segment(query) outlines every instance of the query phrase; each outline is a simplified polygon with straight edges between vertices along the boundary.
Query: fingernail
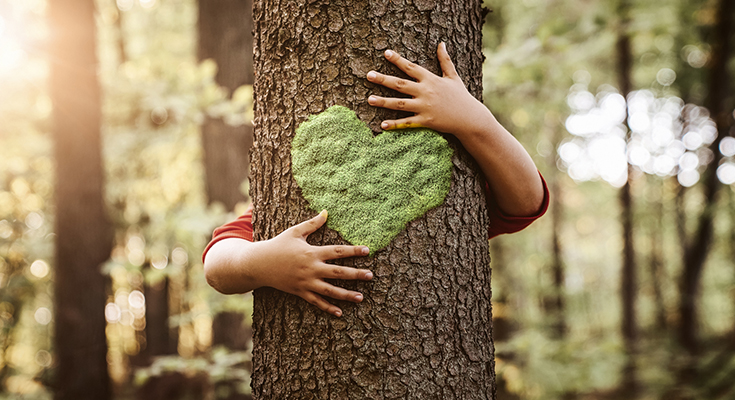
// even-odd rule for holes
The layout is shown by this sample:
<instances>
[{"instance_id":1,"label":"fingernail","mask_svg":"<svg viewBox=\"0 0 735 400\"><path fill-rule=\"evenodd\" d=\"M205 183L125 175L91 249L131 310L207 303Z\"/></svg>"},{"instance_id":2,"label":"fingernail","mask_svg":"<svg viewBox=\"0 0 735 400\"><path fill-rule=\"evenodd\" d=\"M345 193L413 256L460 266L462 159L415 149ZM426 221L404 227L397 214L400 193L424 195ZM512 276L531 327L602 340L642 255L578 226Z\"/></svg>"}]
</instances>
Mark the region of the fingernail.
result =
<instances>
[{"instance_id":1,"label":"fingernail","mask_svg":"<svg viewBox=\"0 0 735 400\"><path fill-rule=\"evenodd\" d=\"M377 100L376 99L374 96L370 96L368 99L368 102L372 104L373 103Z\"/></svg>"},{"instance_id":2,"label":"fingernail","mask_svg":"<svg viewBox=\"0 0 735 400\"><path fill-rule=\"evenodd\" d=\"M373 80L371 79L375 79L377 75L376 72L372 71L370 71L369 73L368 71L367 78Z\"/></svg>"},{"instance_id":3,"label":"fingernail","mask_svg":"<svg viewBox=\"0 0 735 400\"><path fill-rule=\"evenodd\" d=\"M326 209L324 210L322 210L319 215L323 216L326 219L328 217L328 213Z\"/></svg>"},{"instance_id":4,"label":"fingernail","mask_svg":"<svg viewBox=\"0 0 735 400\"><path fill-rule=\"evenodd\" d=\"M341 317L342 313L340 310L336 310L334 313L335 316L340 317Z\"/></svg>"},{"instance_id":5,"label":"fingernail","mask_svg":"<svg viewBox=\"0 0 735 400\"><path fill-rule=\"evenodd\" d=\"M440 44L443 50L446 50L446 44L443 42L440 43Z\"/></svg>"},{"instance_id":6,"label":"fingernail","mask_svg":"<svg viewBox=\"0 0 735 400\"><path fill-rule=\"evenodd\" d=\"M369 248L367 247L363 247L362 250L362 254L366 255L369 254Z\"/></svg>"},{"instance_id":7,"label":"fingernail","mask_svg":"<svg viewBox=\"0 0 735 400\"><path fill-rule=\"evenodd\" d=\"M374 277L373 276L372 272L367 272L365 276L366 279L370 280Z\"/></svg>"},{"instance_id":8,"label":"fingernail","mask_svg":"<svg viewBox=\"0 0 735 400\"><path fill-rule=\"evenodd\" d=\"M381 124L381 128L383 129L387 129L389 126L387 122L382 122Z\"/></svg>"},{"instance_id":9,"label":"fingernail","mask_svg":"<svg viewBox=\"0 0 735 400\"><path fill-rule=\"evenodd\" d=\"M355 300L357 301L361 301L363 300L363 296L361 294L357 294L356 296L355 294Z\"/></svg>"},{"instance_id":10,"label":"fingernail","mask_svg":"<svg viewBox=\"0 0 735 400\"><path fill-rule=\"evenodd\" d=\"M385 52L385 56L388 57L392 57L394 53L390 50L386 50Z\"/></svg>"}]
</instances>

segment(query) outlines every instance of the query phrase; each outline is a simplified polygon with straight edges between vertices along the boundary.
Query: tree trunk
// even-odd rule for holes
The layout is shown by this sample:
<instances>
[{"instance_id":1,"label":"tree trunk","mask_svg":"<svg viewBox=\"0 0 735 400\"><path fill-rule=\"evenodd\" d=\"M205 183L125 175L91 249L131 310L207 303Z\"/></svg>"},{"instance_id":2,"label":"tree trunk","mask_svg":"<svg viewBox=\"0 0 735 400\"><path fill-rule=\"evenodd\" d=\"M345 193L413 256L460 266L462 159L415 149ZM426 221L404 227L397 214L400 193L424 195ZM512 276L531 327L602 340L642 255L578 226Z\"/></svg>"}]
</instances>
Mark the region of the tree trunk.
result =
<instances>
[{"instance_id":1,"label":"tree trunk","mask_svg":"<svg viewBox=\"0 0 735 400\"><path fill-rule=\"evenodd\" d=\"M215 61L218 67L216 82L231 92L243 85L253 83L252 0L203 0L198 2L199 8L198 30L199 36L198 56L200 60L211 58ZM238 202L244 202L249 198L240 191L242 182L248 178L249 164L248 152L252 144L252 127L250 123L237 127L229 126L221 119L215 119L207 117L202 127L202 136L206 181L206 189L210 203L219 202L223 203L227 210L233 210ZM252 331L244 325L244 315L239 312L224 311L215 315L213 322L213 345L223 345L234 351L245 351ZM224 398L231 400L250 398L236 390L235 383L224 381L217 384L214 392L227 394Z\"/></svg>"},{"instance_id":2,"label":"tree trunk","mask_svg":"<svg viewBox=\"0 0 735 400\"><path fill-rule=\"evenodd\" d=\"M55 399L93 400L110 399L111 390L107 367L107 346L105 332L105 281L99 266L109 257L112 240L112 229L103 205L103 175L100 139L100 91L97 79L97 67L95 35L94 4L93 0L60 0L49 2L51 67L50 86L54 108L53 112L56 168L56 244L55 305L56 309L55 332L56 370Z\"/></svg>"},{"instance_id":3,"label":"tree trunk","mask_svg":"<svg viewBox=\"0 0 735 400\"><path fill-rule=\"evenodd\" d=\"M199 6L198 31L199 35L198 56L200 60L213 59L219 68L215 79L218 84L232 92L240 86L253 83L252 51L252 0L201 0ZM236 127L228 125L221 119L215 119L207 117L202 127L202 137L206 182L206 191L210 202L222 202L228 210L233 210L237 203L246 201L247 197L240 191L241 183L248 178L249 162L248 153L252 143L252 127L249 123Z\"/></svg>"},{"instance_id":4,"label":"tree trunk","mask_svg":"<svg viewBox=\"0 0 735 400\"><path fill-rule=\"evenodd\" d=\"M552 330L554 337L558 339L564 339L568 330L565 306L565 268L563 256L563 250L561 242L562 232L561 234L564 216L563 192L561 183L562 175L556 167L556 157L551 157L549 164L550 170L552 171L550 192L554 194L551 199L552 203L551 209L552 225L552 267L553 295L551 301L550 300L553 319ZM555 128L553 136L553 148L558 148L561 142L561 133Z\"/></svg>"},{"instance_id":5,"label":"tree trunk","mask_svg":"<svg viewBox=\"0 0 735 400\"><path fill-rule=\"evenodd\" d=\"M660 187L659 193L652 205L654 209L653 213L654 217L650 234L650 272L656 313L655 320L655 330L660 333L667 331L666 308L663 293L662 284L665 280L665 275L663 245L664 239L663 237L664 227L663 221L664 217L664 201L665 181L655 178Z\"/></svg>"},{"instance_id":6,"label":"tree trunk","mask_svg":"<svg viewBox=\"0 0 735 400\"><path fill-rule=\"evenodd\" d=\"M623 262L621 273L622 324L621 329L628 359L624 368L621 388L626 396L633 397L637 391L636 366L637 329L636 312L637 283L633 229L633 201L631 193L632 173L632 166L628 164L627 180L619 192L623 235ZM630 5L627 0L620 0L618 14L621 18L616 48L618 67L618 81L622 95L626 98L632 90L632 80L631 75L633 58L628 30L630 23ZM626 135L626 144L630 141L631 130L629 126Z\"/></svg>"},{"instance_id":7,"label":"tree trunk","mask_svg":"<svg viewBox=\"0 0 735 400\"><path fill-rule=\"evenodd\" d=\"M705 197L703 210L699 218L693 239L687 240L684 263L684 268L681 278L680 320L679 339L680 343L693 358L698 354L697 332L698 322L696 303L700 286L702 270L712 242L714 231L713 225L716 197L721 184L716 175L716 170L722 157L718 146L723 137L727 136L732 125L731 106L727 104L730 96L727 64L731 56L730 40L733 22L733 2L729 0L720 0L716 14L718 21L712 34L712 47L711 58L708 64L709 71L708 82L708 94L705 100L705 106L710 112L718 127L718 137L709 147L715 157L703 173L704 193Z\"/></svg>"},{"instance_id":8,"label":"tree trunk","mask_svg":"<svg viewBox=\"0 0 735 400\"><path fill-rule=\"evenodd\" d=\"M343 264L372 270L376 277L369 283L344 282L344 286L362 291L365 300L359 305L338 302L345 314L341 318L330 316L294 296L268 288L256 289L254 310L253 393L255 399L346 399L351 398L494 399L494 366L492 334L490 275L483 177L472 159L455 138L446 136L455 150L452 186L444 204L414 221L385 248L372 257L347 260ZM276 2L264 0L255 4L255 135L251 189L254 205L255 240L269 239L291 226L313 216L290 172L290 142L299 123L337 103L351 109L376 133L382 120L399 114L367 105L368 94L398 95L366 81L367 71L374 70L405 76L383 58L383 50L391 48L435 73L440 73L435 49L444 40L461 76L474 96L481 97L482 73L481 29L483 18L480 2L460 0L375 1L365 0ZM336 232L323 228L308 238L315 244L345 243Z\"/></svg>"}]
</instances>

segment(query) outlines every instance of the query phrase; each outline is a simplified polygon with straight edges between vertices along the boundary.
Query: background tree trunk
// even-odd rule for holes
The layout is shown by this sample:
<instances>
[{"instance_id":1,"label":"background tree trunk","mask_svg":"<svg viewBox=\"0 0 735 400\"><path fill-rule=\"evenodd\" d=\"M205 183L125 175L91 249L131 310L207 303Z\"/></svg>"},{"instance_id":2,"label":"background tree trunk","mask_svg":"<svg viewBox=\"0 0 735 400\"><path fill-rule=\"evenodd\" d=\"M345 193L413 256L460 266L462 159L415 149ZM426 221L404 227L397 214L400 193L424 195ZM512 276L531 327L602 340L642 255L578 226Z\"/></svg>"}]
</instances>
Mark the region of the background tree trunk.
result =
<instances>
[{"instance_id":1,"label":"background tree trunk","mask_svg":"<svg viewBox=\"0 0 735 400\"><path fill-rule=\"evenodd\" d=\"M199 35L198 56L200 60L213 59L219 68L215 79L217 83L231 92L243 85L253 83L252 51L252 0L205 0L198 3L199 7L198 30ZM248 152L252 144L252 127L249 123L236 127L228 125L222 120L207 117L202 127L202 136L206 181L206 191L210 202L222 202L228 210L233 210L236 204L247 200L247 196L240 191L241 183L248 178L249 162Z\"/></svg>"},{"instance_id":2,"label":"background tree trunk","mask_svg":"<svg viewBox=\"0 0 735 400\"><path fill-rule=\"evenodd\" d=\"M54 105L53 111L56 169L56 248L55 301L56 399L93 400L109 399L111 395L106 356L107 352L104 311L105 303L105 281L99 267L111 254L112 230L103 205L103 176L100 139L100 91L97 79L94 4L93 0L60 0L50 2L48 12L51 29L51 95Z\"/></svg>"},{"instance_id":3,"label":"background tree trunk","mask_svg":"<svg viewBox=\"0 0 735 400\"><path fill-rule=\"evenodd\" d=\"M680 285L681 289L679 342L692 357L696 357L698 352L697 334L698 320L696 305L704 263L709 252L714 232L713 226L716 198L717 193L721 184L717 178L716 171L722 156L719 150L719 144L723 137L728 136L732 122L731 105L727 104L732 96L729 92L729 78L727 64L731 56L730 40L732 32L734 6L732 1L720 0L717 10L717 22L711 35L710 42L712 46L711 58L708 63L708 92L704 105L710 112L717 125L718 137L709 147L715 156L702 175L702 180L705 199L702 213L699 218L694 236L686 242L684 266Z\"/></svg>"},{"instance_id":4,"label":"background tree trunk","mask_svg":"<svg viewBox=\"0 0 735 400\"><path fill-rule=\"evenodd\" d=\"M253 83L252 0L204 0L198 2L199 8L198 30L199 36L198 56L200 60L211 58L215 61L218 67L216 82L231 92L241 86ZM233 210L238 202L247 201L247 196L240 191L242 182L248 178L249 164L249 150L252 144L252 127L250 123L237 127L229 126L221 119L215 119L207 117L202 127L202 137L207 191L209 202L222 202L228 210ZM214 316L213 325L213 346L222 345L233 351L246 351L251 335L251 330L245 326L244 316L241 312L223 311ZM228 394L224 398L231 400L250 398L238 392L231 382L219 382L215 388L215 392Z\"/></svg>"},{"instance_id":5,"label":"background tree trunk","mask_svg":"<svg viewBox=\"0 0 735 400\"><path fill-rule=\"evenodd\" d=\"M255 291L253 395L260 399L295 398L347 398L494 399L494 370L486 209L482 178L475 163L453 137L447 136L455 151L452 186L444 204L415 221L388 246L373 257L345 260L345 264L373 270L375 277L371 283L343 283L364 293L366 299L358 305L340 303L345 315L340 319L326 314L294 296L266 288ZM482 73L481 29L483 18L480 2L459 0L381 1L294 1L285 3L266 0L256 2L254 10L255 34L255 114L256 130L252 162L251 193L254 203L255 240L269 239L292 225L315 215L301 195L290 170L290 143L297 125L335 103L349 107L377 133L381 121L398 113L368 106L368 94L397 95L367 82L365 75L372 69L399 75L399 71L383 58L383 50L391 48L435 73L440 72L436 55L437 44L444 40L463 80L474 95L481 97ZM334 231L324 228L309 237L313 244L345 243Z\"/></svg>"},{"instance_id":6,"label":"background tree trunk","mask_svg":"<svg viewBox=\"0 0 735 400\"><path fill-rule=\"evenodd\" d=\"M621 386L624 395L628 398L634 397L638 389L637 384L636 359L638 334L636 313L637 277L633 229L633 201L631 193L631 186L633 178L633 169L629 163L626 181L619 193L623 236L623 263L621 271L621 281L622 323L621 330L625 345L628 359L624 368ZM620 87L621 94L626 98L632 90L632 72L633 58L628 30L630 23L630 3L626 0L621 0L618 6L618 14L620 18L616 48L618 83ZM631 129L627 126L626 143L630 141Z\"/></svg>"}]
</instances>

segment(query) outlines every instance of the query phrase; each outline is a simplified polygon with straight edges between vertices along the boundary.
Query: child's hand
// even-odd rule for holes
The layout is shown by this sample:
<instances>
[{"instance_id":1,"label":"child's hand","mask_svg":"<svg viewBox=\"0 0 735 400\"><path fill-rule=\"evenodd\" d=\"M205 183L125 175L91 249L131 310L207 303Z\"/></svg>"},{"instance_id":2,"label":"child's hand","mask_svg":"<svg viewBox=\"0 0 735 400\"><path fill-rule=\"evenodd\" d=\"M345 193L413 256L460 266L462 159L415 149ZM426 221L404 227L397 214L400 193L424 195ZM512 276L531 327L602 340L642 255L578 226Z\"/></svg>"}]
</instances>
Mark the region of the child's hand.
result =
<instances>
[{"instance_id":1,"label":"child's hand","mask_svg":"<svg viewBox=\"0 0 735 400\"><path fill-rule=\"evenodd\" d=\"M324 261L334 259L368 255L369 249L364 246L346 246L342 245L324 246L311 246L305 239L326 222L327 214L326 210L313 218L290 228L269 241L254 243L264 245L263 254L257 257L263 261L258 264L262 272L262 286L269 286L301 297L308 302L323 310L339 317L343 314L340 309L326 301L323 296L358 303L363 300L362 294L326 283L323 279L358 280L371 280L373 275L370 271L328 264Z\"/></svg>"},{"instance_id":2,"label":"child's hand","mask_svg":"<svg viewBox=\"0 0 735 400\"><path fill-rule=\"evenodd\" d=\"M489 110L469 93L458 75L446 49L445 43L440 43L437 52L443 75L440 77L400 56L395 51L385 50L385 57L408 75L417 80L415 82L371 71L366 75L369 81L412 96L412 99L402 98L387 98L371 95L368 99L369 105L416 113L405 119L383 121L381 127L386 130L416 127L425 127L438 131L453 134L460 137L471 134L487 125L488 118L493 118Z\"/></svg>"}]
</instances>

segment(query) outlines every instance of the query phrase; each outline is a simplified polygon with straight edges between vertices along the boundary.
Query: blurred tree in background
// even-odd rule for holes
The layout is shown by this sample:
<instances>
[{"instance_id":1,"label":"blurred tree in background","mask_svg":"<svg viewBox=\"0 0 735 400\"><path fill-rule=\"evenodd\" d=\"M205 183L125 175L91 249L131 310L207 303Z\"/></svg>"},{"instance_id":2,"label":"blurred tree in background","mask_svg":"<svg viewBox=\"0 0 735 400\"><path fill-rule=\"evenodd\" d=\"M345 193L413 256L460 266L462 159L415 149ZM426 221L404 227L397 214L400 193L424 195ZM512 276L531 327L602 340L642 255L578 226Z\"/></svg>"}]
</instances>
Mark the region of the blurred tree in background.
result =
<instances>
[{"instance_id":1,"label":"blurred tree in background","mask_svg":"<svg viewBox=\"0 0 735 400\"><path fill-rule=\"evenodd\" d=\"M733 1L720 0L602 1L559 0L486 1L491 11L484 26L484 98L487 105L529 150L552 190L551 213L523 232L491 240L497 380L500 399L723 399L735 397L735 140L733 136ZM74 150L95 153L81 126L95 118L92 111L73 114L65 111L88 92L80 81L54 77L62 60L82 50L82 42L69 46L50 20L57 5L46 0L0 1L0 398L48 399L60 392L65 350L54 330L68 330L61 313L72 310L54 300L66 265L56 241L73 240L75 257L104 253L101 299L86 306L104 311L107 350L106 365L85 376L99 385L109 373L113 398L210 398L249 394L249 353L213 347L213 315L237 311L248 325L253 306L247 297L218 295L203 282L200 256L213 228L245 211L247 181L224 185L235 190L235 200L218 200L209 191L203 139L209 123L224 131L247 131L252 117L252 88L244 78L223 79L217 74L246 67L239 58L222 58L205 50L227 54L231 44L217 50L201 41L197 0L78 0L68 6L95 5L97 75L101 97L99 128L104 176L104 203L113 234L111 242L100 233L91 249L62 231L61 221L83 206L87 218L95 216L89 197L58 203L68 195L56 185L93 184L94 178L78 172L68 179L59 164L63 155L80 165L93 166L94 159L55 148L58 117L69 117L81 125L65 138L83 141ZM620 76L621 34L628 38L629 87ZM629 190L631 207L626 212L619 193ZM92 295L92 286L76 284L79 294ZM243 20L235 35L249 33L249 21ZM222 12L218 1L207 1L211 13ZM94 334L77 324L80 335ZM59 93L74 97L59 101ZM96 317L84 314L85 324Z\"/></svg>"}]
</instances>

